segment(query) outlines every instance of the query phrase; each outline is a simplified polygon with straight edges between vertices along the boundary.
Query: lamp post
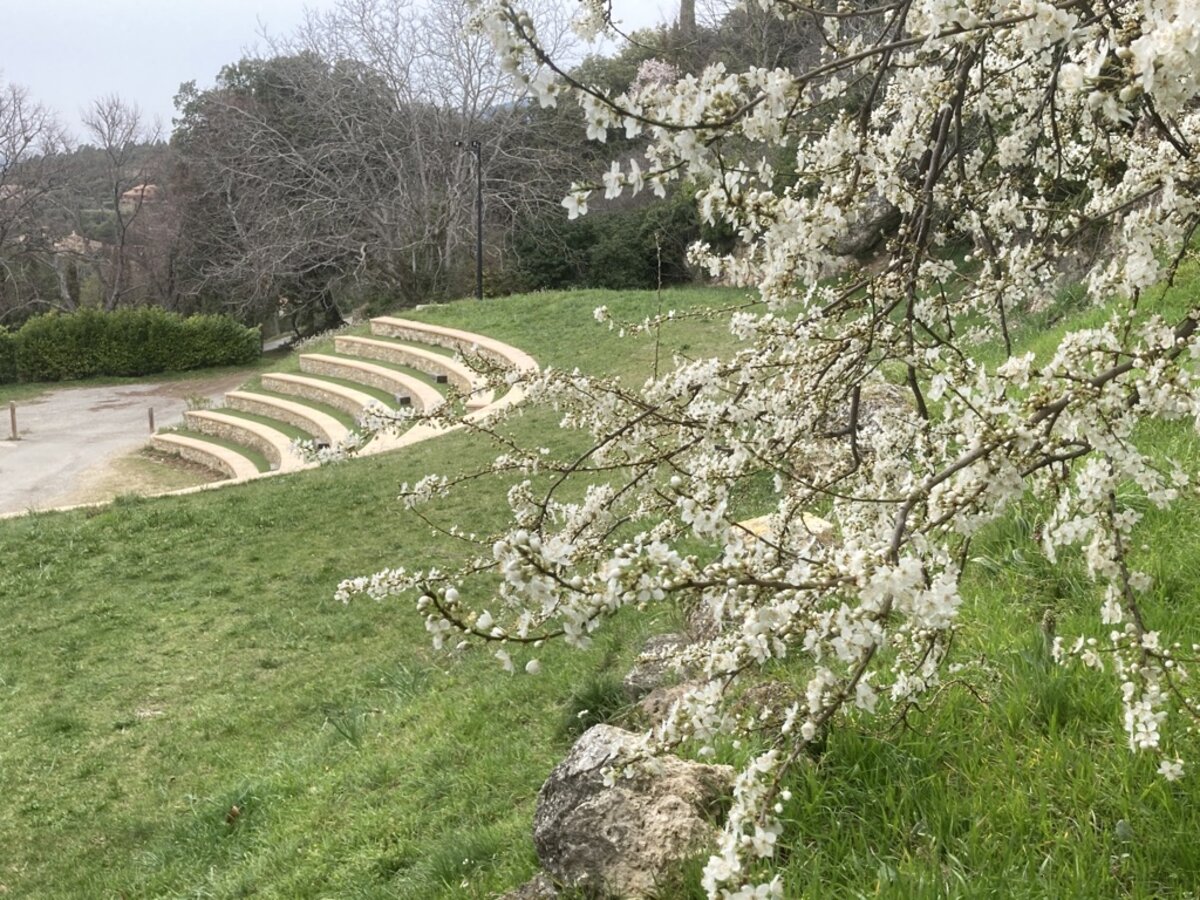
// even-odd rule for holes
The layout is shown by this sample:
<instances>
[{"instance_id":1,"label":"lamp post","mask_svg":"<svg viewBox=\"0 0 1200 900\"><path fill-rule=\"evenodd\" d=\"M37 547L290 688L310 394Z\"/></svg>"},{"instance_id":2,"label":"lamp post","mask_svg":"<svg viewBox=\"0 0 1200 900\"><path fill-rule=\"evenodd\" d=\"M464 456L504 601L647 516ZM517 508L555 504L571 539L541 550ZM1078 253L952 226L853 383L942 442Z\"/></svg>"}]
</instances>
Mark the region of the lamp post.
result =
<instances>
[{"instance_id":1,"label":"lamp post","mask_svg":"<svg viewBox=\"0 0 1200 900\"><path fill-rule=\"evenodd\" d=\"M483 179L481 153L481 141L472 139L468 144L460 140L455 142L455 146L469 151L475 157L476 181L476 197L475 201L476 221L476 299L483 300Z\"/></svg>"}]
</instances>

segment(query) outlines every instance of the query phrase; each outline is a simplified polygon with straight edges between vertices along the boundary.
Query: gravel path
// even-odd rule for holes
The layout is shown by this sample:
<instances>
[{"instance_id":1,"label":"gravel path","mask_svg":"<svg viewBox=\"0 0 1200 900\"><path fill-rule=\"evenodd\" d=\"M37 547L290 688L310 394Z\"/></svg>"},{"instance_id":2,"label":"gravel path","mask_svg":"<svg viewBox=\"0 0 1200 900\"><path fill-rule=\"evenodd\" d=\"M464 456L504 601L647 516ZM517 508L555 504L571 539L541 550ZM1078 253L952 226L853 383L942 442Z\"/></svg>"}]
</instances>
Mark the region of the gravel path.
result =
<instances>
[{"instance_id":1,"label":"gravel path","mask_svg":"<svg viewBox=\"0 0 1200 900\"><path fill-rule=\"evenodd\" d=\"M47 508L78 502L81 486L91 483L120 457L145 445L149 440L148 409L153 407L158 428L179 424L187 407L186 397L205 396L218 403L226 391L237 388L249 375L236 373L218 378L54 390L35 399L17 403L19 441L4 440L10 435L7 403L0 412L0 514Z\"/></svg>"}]
</instances>

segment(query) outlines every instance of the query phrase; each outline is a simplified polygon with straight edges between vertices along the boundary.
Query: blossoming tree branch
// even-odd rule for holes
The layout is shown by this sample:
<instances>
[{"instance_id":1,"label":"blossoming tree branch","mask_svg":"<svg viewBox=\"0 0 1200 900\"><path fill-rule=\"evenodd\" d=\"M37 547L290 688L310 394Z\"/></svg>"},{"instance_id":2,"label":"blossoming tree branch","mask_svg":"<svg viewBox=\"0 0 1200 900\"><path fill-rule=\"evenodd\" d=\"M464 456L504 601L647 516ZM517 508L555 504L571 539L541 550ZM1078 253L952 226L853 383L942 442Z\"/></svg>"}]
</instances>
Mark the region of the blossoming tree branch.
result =
<instances>
[{"instance_id":1,"label":"blossoming tree branch","mask_svg":"<svg viewBox=\"0 0 1200 900\"><path fill-rule=\"evenodd\" d=\"M573 184L564 203L571 216L584 214L595 190L611 197L691 181L704 219L733 227L740 239L735 254L692 253L712 274L755 289L759 300L731 318L741 346L731 358L685 361L641 387L554 369L527 378L530 401L557 405L565 427L587 429L592 447L563 461L536 448L507 447L492 471L527 475L509 494L513 524L458 572L390 570L343 583L341 594L413 595L435 642L494 641L501 664L537 670L536 647L550 638L581 646L620 608L670 602L701 611L711 624L708 643L687 651L707 677L643 743L646 757L689 741L703 754L716 738L777 721L779 740L746 764L703 884L712 898L783 896L772 868L785 774L841 715L898 715L939 688L960 614L960 587L972 537L1026 495L1047 499L1053 512L1039 530L1045 555L1078 545L1097 588L1097 637L1055 641L1056 657L1104 670L1118 680L1130 749L1159 755L1164 776L1181 777L1166 721L1200 711L1186 678L1187 655L1143 609L1152 580L1128 561L1143 502L1166 507L1190 487L1187 473L1139 452L1133 433L1145 419L1200 418L1195 374L1200 306L1171 322L1143 308L1146 289L1173 278L1200 220L1200 6L1190 0L759 0L782 17L808 16L823 33L823 51L802 69L727 71L720 65L674 79L645 79L617 97L577 81L539 45L536 22L504 0L481 8L479 19L506 67L544 105L577 102L591 139L640 138L638 158L618 160L593 185ZM1013 354L1009 323L1014 312L1049 308L1068 279L1109 312L1103 325L1068 333L1044 360ZM783 709L737 711L725 701L744 675L783 659L807 674L803 698ZM729 514L730 498L747 478L771 475L776 497L765 532L754 537ZM867 263L841 252L847 235L882 206L897 213L884 250ZM577 24L588 37L612 27L605 3L586 0ZM454 481L432 476L406 491L414 505L454 488ZM813 533L804 514L818 509L832 519L836 538ZM1008 349L1001 363L978 362L981 341ZM875 403L889 381L904 403Z\"/></svg>"}]
</instances>

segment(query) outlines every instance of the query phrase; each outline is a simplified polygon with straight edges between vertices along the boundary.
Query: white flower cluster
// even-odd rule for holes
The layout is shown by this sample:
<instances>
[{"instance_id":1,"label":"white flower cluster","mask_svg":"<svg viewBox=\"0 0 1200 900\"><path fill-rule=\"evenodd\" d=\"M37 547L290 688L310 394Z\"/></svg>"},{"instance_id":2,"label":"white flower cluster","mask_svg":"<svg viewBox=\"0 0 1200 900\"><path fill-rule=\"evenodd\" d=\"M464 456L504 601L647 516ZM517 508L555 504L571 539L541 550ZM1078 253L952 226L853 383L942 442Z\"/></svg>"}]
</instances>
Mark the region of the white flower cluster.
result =
<instances>
[{"instance_id":1,"label":"white flower cluster","mask_svg":"<svg viewBox=\"0 0 1200 900\"><path fill-rule=\"evenodd\" d=\"M738 776L734 786L734 801L728 816L720 851L710 858L704 870L702 884L712 896L727 882L740 882L744 867L743 859L771 857L774 853L777 838L782 828L777 816L770 814L765 815L760 811L775 794L772 778L780 765L779 751L772 750L757 757ZM748 900L761 897L783 900L782 881L777 877L770 882L757 885L744 883L739 887L724 894L731 899Z\"/></svg>"},{"instance_id":2,"label":"white flower cluster","mask_svg":"<svg viewBox=\"0 0 1200 900\"><path fill-rule=\"evenodd\" d=\"M314 439L306 439L298 438L293 440L291 446L292 451L305 460L322 464L340 461L351 457L365 444L367 437L363 433L355 431L348 434L346 438L333 444L319 442Z\"/></svg>"},{"instance_id":3,"label":"white flower cluster","mask_svg":"<svg viewBox=\"0 0 1200 900\"><path fill-rule=\"evenodd\" d=\"M1164 778L1182 778L1185 764L1172 751L1171 714L1200 707L1189 695L1185 656L1145 612L1150 579L1128 563L1143 503L1169 506L1191 482L1188 473L1138 450L1137 426L1148 419L1199 421L1200 305L1169 321L1147 311L1146 289L1176 271L1200 222L1199 5L1188 0L920 0L915 3L820 15L826 46L805 70L709 67L700 73L640 79L633 91L614 97L570 80L538 43L532 21L506 2L482 8L479 19L509 71L547 104L573 95L593 141L620 129L642 149L639 160L614 163L596 184L573 184L564 205L572 217L585 214L593 191L613 197L691 179L702 217L738 235L738 250L727 257L696 247L691 257L732 282L756 285L760 302L732 318L738 348L728 359L684 359L642 387L552 369L523 381L529 401L557 408L562 426L587 431L593 446L574 459L509 445L491 470L526 477L508 492L513 524L454 572L389 572L344 584L338 596L414 594L434 644L491 640L505 670L535 672L542 666L523 649L554 638L580 646L618 610L669 602L689 608L711 638L683 658L709 679L675 705L645 746L659 751L690 741L705 756L729 732L756 733L765 715L780 723L778 744L755 755L740 774L719 850L705 869L704 886L713 898L780 897L785 887L764 868L781 841L782 784L802 753L843 716L899 715L937 690L964 607L959 587L971 538L1031 492L1054 507L1039 531L1046 556L1079 546L1097 588L1098 624L1109 636L1058 640L1055 654L1117 678L1130 748L1159 754ZM1052 307L1068 281L1111 310L1097 326L1071 332L1042 357L1012 352L1013 317ZM782 661L802 673L807 689L785 708L735 714L728 700L745 674ZM752 531L731 512L750 478L774 486L771 513ZM405 490L413 503L443 495L454 483L434 475ZM604 5L590 4L580 24L588 34L603 26ZM980 340L1006 351L998 363L979 362ZM832 522L832 535L812 525L818 507Z\"/></svg>"},{"instance_id":4,"label":"white flower cluster","mask_svg":"<svg viewBox=\"0 0 1200 900\"><path fill-rule=\"evenodd\" d=\"M1182 110L1186 103L1200 91L1200 8L1191 0L1145 0L1141 36L1129 44L1128 53L1135 74L1139 76L1141 89L1150 96L1163 114L1173 116Z\"/></svg>"}]
</instances>

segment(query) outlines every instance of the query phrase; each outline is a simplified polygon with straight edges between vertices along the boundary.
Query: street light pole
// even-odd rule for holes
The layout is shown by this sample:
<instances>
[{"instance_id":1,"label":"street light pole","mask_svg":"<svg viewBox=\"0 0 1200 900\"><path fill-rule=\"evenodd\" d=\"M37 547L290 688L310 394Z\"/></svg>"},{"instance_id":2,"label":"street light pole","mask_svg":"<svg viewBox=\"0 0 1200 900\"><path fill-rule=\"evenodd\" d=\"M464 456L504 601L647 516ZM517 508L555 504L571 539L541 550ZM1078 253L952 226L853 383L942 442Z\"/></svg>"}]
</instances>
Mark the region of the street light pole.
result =
<instances>
[{"instance_id":1,"label":"street light pole","mask_svg":"<svg viewBox=\"0 0 1200 900\"><path fill-rule=\"evenodd\" d=\"M462 141L455 141L455 147L468 150L475 157L476 181L476 196L475 200L476 222L476 298L481 301L483 297L483 178L481 154L481 141L472 139L467 145Z\"/></svg>"}]
</instances>

